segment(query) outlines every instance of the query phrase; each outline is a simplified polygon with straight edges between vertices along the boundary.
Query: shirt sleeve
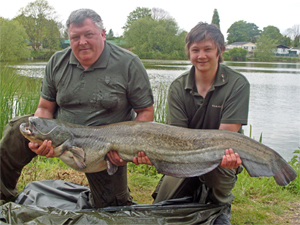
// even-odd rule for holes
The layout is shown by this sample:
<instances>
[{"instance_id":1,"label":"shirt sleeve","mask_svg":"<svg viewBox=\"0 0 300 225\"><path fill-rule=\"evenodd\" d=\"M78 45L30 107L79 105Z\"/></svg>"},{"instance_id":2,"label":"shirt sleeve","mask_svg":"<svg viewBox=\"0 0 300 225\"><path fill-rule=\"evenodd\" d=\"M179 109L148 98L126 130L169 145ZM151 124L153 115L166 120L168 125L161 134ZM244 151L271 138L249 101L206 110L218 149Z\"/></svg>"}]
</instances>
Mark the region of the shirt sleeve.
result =
<instances>
[{"instance_id":1,"label":"shirt sleeve","mask_svg":"<svg viewBox=\"0 0 300 225\"><path fill-rule=\"evenodd\" d=\"M134 109L139 109L146 108L150 106L154 103L152 91L148 75L142 63L138 57L135 57L132 61L129 68L128 83L128 98L130 103Z\"/></svg>"},{"instance_id":2,"label":"shirt sleeve","mask_svg":"<svg viewBox=\"0 0 300 225\"><path fill-rule=\"evenodd\" d=\"M57 92L55 87L53 83L52 76L52 65L54 58L52 57L47 64L45 69L45 73L44 77L42 81L41 90L41 97L49 101L53 101L52 102L56 101L56 92Z\"/></svg>"},{"instance_id":3,"label":"shirt sleeve","mask_svg":"<svg viewBox=\"0 0 300 225\"><path fill-rule=\"evenodd\" d=\"M167 124L182 127L188 127L189 120L187 115L188 115L185 108L184 97L182 96L184 89L177 86L179 85L180 86L179 82L176 82L176 81L171 84L168 92L167 101Z\"/></svg>"},{"instance_id":4,"label":"shirt sleeve","mask_svg":"<svg viewBox=\"0 0 300 225\"><path fill-rule=\"evenodd\" d=\"M250 90L250 86L249 82L245 79L240 78L236 83L232 89L232 91L226 102L225 102L223 110L221 119L221 123L238 124L246 125L247 124L248 116L249 104Z\"/></svg>"}]
</instances>

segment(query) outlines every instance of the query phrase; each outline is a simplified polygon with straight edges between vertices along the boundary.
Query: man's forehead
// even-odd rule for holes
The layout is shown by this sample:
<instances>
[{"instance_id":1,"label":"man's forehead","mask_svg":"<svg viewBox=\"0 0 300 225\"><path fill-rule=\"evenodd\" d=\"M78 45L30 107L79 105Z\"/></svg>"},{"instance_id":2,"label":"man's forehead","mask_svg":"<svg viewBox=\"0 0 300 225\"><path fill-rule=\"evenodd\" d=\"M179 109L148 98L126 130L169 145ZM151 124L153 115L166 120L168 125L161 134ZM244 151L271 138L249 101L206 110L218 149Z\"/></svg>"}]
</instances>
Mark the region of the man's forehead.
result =
<instances>
[{"instance_id":1,"label":"man's forehead","mask_svg":"<svg viewBox=\"0 0 300 225\"><path fill-rule=\"evenodd\" d=\"M196 41L192 43L191 42L191 46L199 45L210 46L211 46L215 47L216 46L215 42L211 39L203 39L205 40Z\"/></svg>"},{"instance_id":2,"label":"man's forehead","mask_svg":"<svg viewBox=\"0 0 300 225\"><path fill-rule=\"evenodd\" d=\"M95 25L91 18L86 18L82 21L80 21L72 22L69 27L71 28L72 27L76 27L91 26L95 26Z\"/></svg>"},{"instance_id":3,"label":"man's forehead","mask_svg":"<svg viewBox=\"0 0 300 225\"><path fill-rule=\"evenodd\" d=\"M69 33L85 32L98 30L95 24L91 21L92 22L87 22L83 21L82 23L71 23L69 29Z\"/></svg>"}]
</instances>

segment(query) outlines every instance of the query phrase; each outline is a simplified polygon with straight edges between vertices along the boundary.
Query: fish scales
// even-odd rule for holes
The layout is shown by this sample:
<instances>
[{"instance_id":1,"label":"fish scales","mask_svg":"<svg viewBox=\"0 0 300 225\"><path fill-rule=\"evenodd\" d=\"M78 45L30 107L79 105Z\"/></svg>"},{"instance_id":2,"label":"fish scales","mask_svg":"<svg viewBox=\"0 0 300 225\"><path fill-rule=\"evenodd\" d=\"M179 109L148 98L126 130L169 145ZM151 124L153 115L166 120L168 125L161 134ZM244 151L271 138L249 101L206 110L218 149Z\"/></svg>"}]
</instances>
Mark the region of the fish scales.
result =
<instances>
[{"instance_id":1,"label":"fish scales","mask_svg":"<svg viewBox=\"0 0 300 225\"><path fill-rule=\"evenodd\" d=\"M159 172L176 177L186 177L199 176L211 171L218 166L222 159L225 149L231 148L241 156L243 165L251 176L273 176L278 184L283 186L286 185L296 178L297 174L289 164L276 152L270 148L244 135L229 131L215 130L203 130L183 128L152 122L145 122L131 121L96 127L90 127L72 124L52 119L45 119L37 117L29 117L29 123L20 125L20 130L26 138L32 141L40 139L41 142L45 139L53 141L55 155L72 168L87 173L92 172L96 172L107 169L107 163L104 158L109 150L116 150L122 159L128 161L132 161L133 157L140 151L144 151Z\"/></svg>"}]
</instances>

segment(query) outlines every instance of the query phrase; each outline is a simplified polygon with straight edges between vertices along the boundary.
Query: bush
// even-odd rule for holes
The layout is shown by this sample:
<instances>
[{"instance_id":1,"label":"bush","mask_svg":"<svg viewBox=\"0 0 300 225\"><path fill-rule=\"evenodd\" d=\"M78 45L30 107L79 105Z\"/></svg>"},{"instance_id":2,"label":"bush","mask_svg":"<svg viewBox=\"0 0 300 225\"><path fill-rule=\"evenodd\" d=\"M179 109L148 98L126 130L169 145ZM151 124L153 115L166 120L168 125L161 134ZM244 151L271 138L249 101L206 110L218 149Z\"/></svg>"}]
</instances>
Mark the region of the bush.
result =
<instances>
[{"instance_id":1,"label":"bush","mask_svg":"<svg viewBox=\"0 0 300 225\"><path fill-rule=\"evenodd\" d=\"M246 61L247 51L246 49L238 48L234 48L228 51L228 55L230 59L230 60L235 61ZM224 53L223 56L224 58Z\"/></svg>"},{"instance_id":2,"label":"bush","mask_svg":"<svg viewBox=\"0 0 300 225\"><path fill-rule=\"evenodd\" d=\"M44 60L49 60L51 57L55 52L56 51L36 51L32 50L31 52L31 56L33 59Z\"/></svg>"},{"instance_id":3,"label":"bush","mask_svg":"<svg viewBox=\"0 0 300 225\"><path fill-rule=\"evenodd\" d=\"M222 55L224 61L230 61L230 57L228 52L224 52Z\"/></svg>"}]
</instances>

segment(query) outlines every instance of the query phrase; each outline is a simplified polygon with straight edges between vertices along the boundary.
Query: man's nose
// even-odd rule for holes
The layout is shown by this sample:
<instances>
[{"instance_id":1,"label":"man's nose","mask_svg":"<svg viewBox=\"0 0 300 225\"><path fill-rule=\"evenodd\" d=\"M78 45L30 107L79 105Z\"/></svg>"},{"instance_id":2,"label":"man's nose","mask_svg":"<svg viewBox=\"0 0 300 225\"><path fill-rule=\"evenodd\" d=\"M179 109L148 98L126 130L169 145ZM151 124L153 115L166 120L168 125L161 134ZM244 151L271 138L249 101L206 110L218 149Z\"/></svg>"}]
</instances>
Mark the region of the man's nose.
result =
<instances>
[{"instance_id":1,"label":"man's nose","mask_svg":"<svg viewBox=\"0 0 300 225\"><path fill-rule=\"evenodd\" d=\"M80 39L79 43L80 45L84 45L87 44L87 41L85 37L83 36L81 36Z\"/></svg>"},{"instance_id":2,"label":"man's nose","mask_svg":"<svg viewBox=\"0 0 300 225\"><path fill-rule=\"evenodd\" d=\"M199 51L198 58L202 58L205 57L205 52L203 51Z\"/></svg>"}]
</instances>

